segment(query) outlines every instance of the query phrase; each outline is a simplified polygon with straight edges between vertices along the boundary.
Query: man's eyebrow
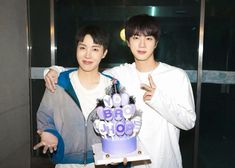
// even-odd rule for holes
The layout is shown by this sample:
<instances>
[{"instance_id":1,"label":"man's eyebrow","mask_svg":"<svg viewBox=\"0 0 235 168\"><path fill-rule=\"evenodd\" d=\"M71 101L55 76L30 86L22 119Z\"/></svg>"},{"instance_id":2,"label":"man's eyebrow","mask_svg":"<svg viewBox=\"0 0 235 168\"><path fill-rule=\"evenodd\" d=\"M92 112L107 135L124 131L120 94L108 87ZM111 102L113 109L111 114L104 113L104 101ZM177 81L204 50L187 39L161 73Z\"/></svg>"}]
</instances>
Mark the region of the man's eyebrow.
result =
<instances>
[{"instance_id":1,"label":"man's eyebrow","mask_svg":"<svg viewBox=\"0 0 235 168\"><path fill-rule=\"evenodd\" d=\"M80 42L77 44L80 45L86 46L84 43Z\"/></svg>"},{"instance_id":2,"label":"man's eyebrow","mask_svg":"<svg viewBox=\"0 0 235 168\"><path fill-rule=\"evenodd\" d=\"M91 47L102 47L102 45L94 43L94 45L93 43ZM87 45L82 42L79 42L78 45L87 46Z\"/></svg>"},{"instance_id":3,"label":"man's eyebrow","mask_svg":"<svg viewBox=\"0 0 235 168\"><path fill-rule=\"evenodd\" d=\"M140 33L136 33L131 36L142 36L142 35L146 37L147 36L154 36L150 34L149 35L145 34L147 35Z\"/></svg>"},{"instance_id":4,"label":"man's eyebrow","mask_svg":"<svg viewBox=\"0 0 235 168\"><path fill-rule=\"evenodd\" d=\"M92 47L101 47L103 45L97 44L93 44Z\"/></svg>"}]
</instances>

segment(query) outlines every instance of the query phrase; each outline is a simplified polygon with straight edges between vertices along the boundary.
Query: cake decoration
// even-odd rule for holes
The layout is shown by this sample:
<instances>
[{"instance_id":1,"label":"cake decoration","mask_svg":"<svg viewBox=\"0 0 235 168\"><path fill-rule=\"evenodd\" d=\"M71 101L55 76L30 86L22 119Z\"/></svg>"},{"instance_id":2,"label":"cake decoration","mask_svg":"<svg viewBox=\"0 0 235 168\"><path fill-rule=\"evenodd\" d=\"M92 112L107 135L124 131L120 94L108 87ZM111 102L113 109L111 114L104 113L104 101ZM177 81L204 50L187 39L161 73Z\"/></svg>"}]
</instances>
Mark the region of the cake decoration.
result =
<instances>
[{"instance_id":1,"label":"cake decoration","mask_svg":"<svg viewBox=\"0 0 235 168\"><path fill-rule=\"evenodd\" d=\"M117 80L113 80L113 85L106 89L106 94L103 99L99 99L97 105L96 112L96 116L93 120L93 125L95 132L101 136L102 151L110 155L121 155L129 153L135 151L137 148L137 139L136 137L140 130L142 122L141 115L140 111L136 110L135 101L134 97L130 96L126 93L124 88L120 88Z\"/></svg>"}]
</instances>

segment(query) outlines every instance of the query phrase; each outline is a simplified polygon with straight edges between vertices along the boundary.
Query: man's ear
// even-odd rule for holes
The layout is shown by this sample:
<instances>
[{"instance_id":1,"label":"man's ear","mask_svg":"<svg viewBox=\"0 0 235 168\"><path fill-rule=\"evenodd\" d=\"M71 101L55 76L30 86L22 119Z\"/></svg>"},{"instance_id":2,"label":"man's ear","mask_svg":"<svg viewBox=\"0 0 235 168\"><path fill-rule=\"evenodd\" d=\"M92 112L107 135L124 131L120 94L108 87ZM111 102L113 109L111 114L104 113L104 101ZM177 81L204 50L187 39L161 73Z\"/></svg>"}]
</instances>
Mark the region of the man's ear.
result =
<instances>
[{"instance_id":1,"label":"man's ear","mask_svg":"<svg viewBox=\"0 0 235 168\"><path fill-rule=\"evenodd\" d=\"M130 47L130 45L129 41L126 40L127 46Z\"/></svg>"},{"instance_id":2,"label":"man's ear","mask_svg":"<svg viewBox=\"0 0 235 168\"><path fill-rule=\"evenodd\" d=\"M158 41L156 41L154 49L155 48L156 48L158 44Z\"/></svg>"},{"instance_id":3,"label":"man's ear","mask_svg":"<svg viewBox=\"0 0 235 168\"><path fill-rule=\"evenodd\" d=\"M107 56L108 50L106 49L103 54L102 59L105 58L106 54Z\"/></svg>"}]
</instances>

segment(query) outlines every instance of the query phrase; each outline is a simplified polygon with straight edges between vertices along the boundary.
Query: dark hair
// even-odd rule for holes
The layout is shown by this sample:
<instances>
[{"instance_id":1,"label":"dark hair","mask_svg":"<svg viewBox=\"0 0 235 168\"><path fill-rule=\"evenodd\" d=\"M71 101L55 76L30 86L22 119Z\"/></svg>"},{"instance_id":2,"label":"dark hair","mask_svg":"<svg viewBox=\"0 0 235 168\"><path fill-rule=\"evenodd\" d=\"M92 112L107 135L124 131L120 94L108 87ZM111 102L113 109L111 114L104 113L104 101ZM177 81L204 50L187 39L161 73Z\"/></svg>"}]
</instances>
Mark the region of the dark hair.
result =
<instances>
[{"instance_id":1,"label":"dark hair","mask_svg":"<svg viewBox=\"0 0 235 168\"><path fill-rule=\"evenodd\" d=\"M140 15L136 15L128 19L125 24L125 36L127 41L129 41L130 37L134 35L138 35L142 34L146 36L150 36L148 35L154 36L154 38L158 41L160 34L160 28L159 23L156 17L150 16L146 14L142 14Z\"/></svg>"},{"instance_id":2,"label":"dark hair","mask_svg":"<svg viewBox=\"0 0 235 168\"><path fill-rule=\"evenodd\" d=\"M101 45L105 48L104 49L105 51L108 47L109 43L109 36L107 32L99 27L94 25L88 25L90 26L85 26L81 28L77 31L76 38L76 45L78 45L78 43L83 41L85 36L88 34L93 38L94 43Z\"/></svg>"}]
</instances>

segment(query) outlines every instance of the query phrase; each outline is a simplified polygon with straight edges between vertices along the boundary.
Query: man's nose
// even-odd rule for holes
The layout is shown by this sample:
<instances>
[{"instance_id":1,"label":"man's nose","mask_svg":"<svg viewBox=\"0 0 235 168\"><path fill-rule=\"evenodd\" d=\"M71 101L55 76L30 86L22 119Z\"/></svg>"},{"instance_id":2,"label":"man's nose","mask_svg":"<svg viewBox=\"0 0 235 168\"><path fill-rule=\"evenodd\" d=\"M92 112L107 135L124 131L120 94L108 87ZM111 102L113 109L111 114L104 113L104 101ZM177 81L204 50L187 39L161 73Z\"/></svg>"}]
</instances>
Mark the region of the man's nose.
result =
<instances>
[{"instance_id":1,"label":"man's nose","mask_svg":"<svg viewBox=\"0 0 235 168\"><path fill-rule=\"evenodd\" d=\"M85 55L86 58L91 58L91 54L92 54L91 50L88 49Z\"/></svg>"},{"instance_id":2,"label":"man's nose","mask_svg":"<svg viewBox=\"0 0 235 168\"><path fill-rule=\"evenodd\" d=\"M146 38L142 37L141 36L139 46L141 47L145 47L145 39Z\"/></svg>"}]
</instances>

